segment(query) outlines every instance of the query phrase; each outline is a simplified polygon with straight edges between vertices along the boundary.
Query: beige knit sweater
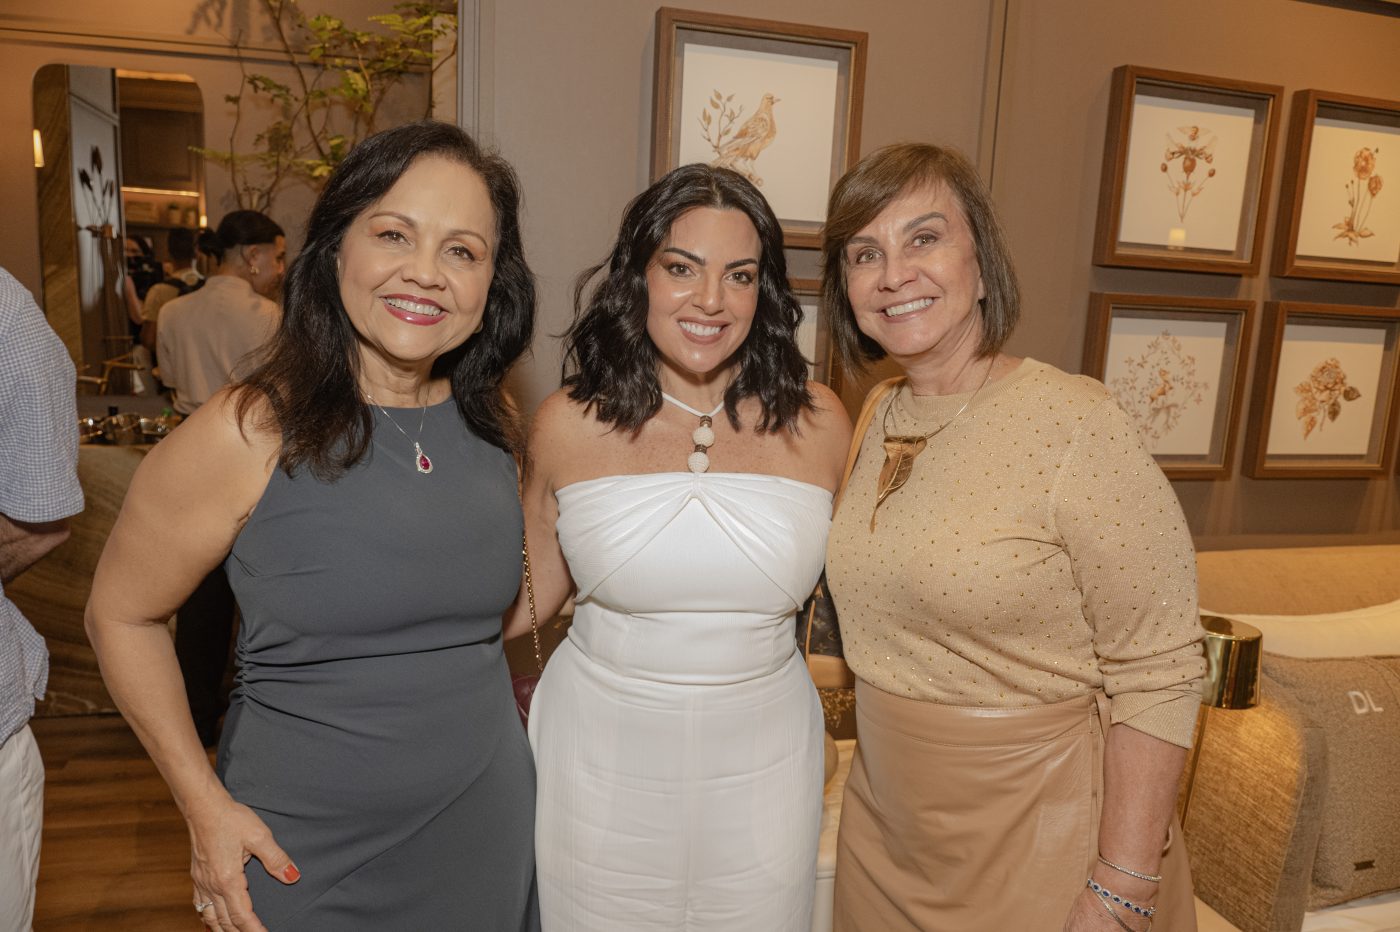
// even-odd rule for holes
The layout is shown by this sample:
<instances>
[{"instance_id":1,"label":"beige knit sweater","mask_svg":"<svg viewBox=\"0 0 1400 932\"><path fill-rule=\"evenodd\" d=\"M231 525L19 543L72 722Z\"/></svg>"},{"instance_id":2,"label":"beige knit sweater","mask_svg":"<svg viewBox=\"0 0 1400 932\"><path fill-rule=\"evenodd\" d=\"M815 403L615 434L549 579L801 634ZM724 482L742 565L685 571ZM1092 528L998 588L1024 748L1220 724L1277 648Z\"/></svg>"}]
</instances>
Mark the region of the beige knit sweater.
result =
<instances>
[{"instance_id":1,"label":"beige knit sweater","mask_svg":"<svg viewBox=\"0 0 1400 932\"><path fill-rule=\"evenodd\" d=\"M1027 358L1015 371L985 387L969 407L918 456L907 484L881 504L873 533L869 526L883 454L883 416L891 403L891 433L928 433L951 418L971 395L914 397L905 386L880 403L832 527L828 553L828 581L838 609L847 662L865 682L895 695L955 706L1017 707L1056 702L1102 689L1111 698L1112 720L1189 748L1204 673L1192 542L1176 496L1126 417L1100 383Z\"/></svg>"}]
</instances>

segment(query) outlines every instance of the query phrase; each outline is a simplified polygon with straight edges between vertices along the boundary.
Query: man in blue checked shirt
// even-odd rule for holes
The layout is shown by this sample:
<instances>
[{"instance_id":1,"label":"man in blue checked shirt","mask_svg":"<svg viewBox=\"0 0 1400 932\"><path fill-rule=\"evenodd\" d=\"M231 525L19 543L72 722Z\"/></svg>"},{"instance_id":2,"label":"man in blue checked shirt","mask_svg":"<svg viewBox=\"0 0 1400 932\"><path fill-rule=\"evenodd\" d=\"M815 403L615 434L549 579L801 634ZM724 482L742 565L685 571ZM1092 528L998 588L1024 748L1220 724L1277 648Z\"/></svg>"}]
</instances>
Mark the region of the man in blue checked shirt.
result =
<instances>
[{"instance_id":1,"label":"man in blue checked shirt","mask_svg":"<svg viewBox=\"0 0 1400 932\"><path fill-rule=\"evenodd\" d=\"M31 294L5 270L0 268L0 930L31 928L42 822L43 765L28 723L38 698L43 698L48 673L47 652L42 638L5 596L3 587L68 538L67 519L83 509L83 496L76 476L77 444L74 366L61 341L47 323Z\"/></svg>"}]
</instances>

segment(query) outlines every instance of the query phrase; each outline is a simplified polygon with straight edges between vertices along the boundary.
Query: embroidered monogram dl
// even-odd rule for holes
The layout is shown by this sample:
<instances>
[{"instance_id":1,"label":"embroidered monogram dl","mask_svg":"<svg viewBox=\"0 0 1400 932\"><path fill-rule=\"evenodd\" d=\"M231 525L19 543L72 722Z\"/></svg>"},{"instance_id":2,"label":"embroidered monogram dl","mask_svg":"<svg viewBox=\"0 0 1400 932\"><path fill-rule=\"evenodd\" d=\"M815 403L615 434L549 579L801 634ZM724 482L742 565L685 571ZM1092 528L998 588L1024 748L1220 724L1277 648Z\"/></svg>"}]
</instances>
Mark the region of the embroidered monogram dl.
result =
<instances>
[{"instance_id":1,"label":"embroidered monogram dl","mask_svg":"<svg viewBox=\"0 0 1400 932\"><path fill-rule=\"evenodd\" d=\"M1379 713L1384 711L1383 707L1378 706L1368 691L1351 690L1346 693L1356 714L1361 715L1372 713Z\"/></svg>"}]
</instances>

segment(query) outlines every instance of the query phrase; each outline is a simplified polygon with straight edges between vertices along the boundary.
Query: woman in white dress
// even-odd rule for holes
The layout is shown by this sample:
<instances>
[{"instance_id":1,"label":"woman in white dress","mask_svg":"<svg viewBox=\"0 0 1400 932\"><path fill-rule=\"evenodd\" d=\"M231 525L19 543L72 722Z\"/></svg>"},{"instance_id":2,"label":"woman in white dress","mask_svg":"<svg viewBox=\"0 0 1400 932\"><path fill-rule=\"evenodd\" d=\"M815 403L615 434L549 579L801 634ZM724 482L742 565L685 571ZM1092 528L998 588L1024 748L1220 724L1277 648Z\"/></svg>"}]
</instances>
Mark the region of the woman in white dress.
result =
<instances>
[{"instance_id":1,"label":"woman in white dress","mask_svg":"<svg viewBox=\"0 0 1400 932\"><path fill-rule=\"evenodd\" d=\"M670 173L629 204L609 260L582 275L575 293L576 319L568 333L565 386L543 403L533 424L525 499L532 567L540 616L549 618L576 586L577 607L569 637L553 655L535 694L529 723L538 769L537 848L543 930L705 930L783 932L809 929L822 794L822 714L793 635L793 615L820 576L832 504L852 429L839 400L824 386L811 382L795 336L802 313L788 286L779 223L753 184L731 171L692 164ZM508 634L528 628L528 614L515 611Z\"/></svg>"}]
</instances>

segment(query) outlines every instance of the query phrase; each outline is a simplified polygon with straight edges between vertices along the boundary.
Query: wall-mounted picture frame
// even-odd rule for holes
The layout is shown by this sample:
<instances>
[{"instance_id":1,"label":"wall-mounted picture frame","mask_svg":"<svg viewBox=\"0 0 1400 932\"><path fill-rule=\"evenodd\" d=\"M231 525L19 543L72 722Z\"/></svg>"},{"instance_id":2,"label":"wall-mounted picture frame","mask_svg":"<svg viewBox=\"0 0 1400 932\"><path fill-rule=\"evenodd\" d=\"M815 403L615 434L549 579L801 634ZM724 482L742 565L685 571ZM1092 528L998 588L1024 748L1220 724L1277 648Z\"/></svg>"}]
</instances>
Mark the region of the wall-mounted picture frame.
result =
<instances>
[{"instance_id":1,"label":"wall-mounted picture frame","mask_svg":"<svg viewBox=\"0 0 1400 932\"><path fill-rule=\"evenodd\" d=\"M1400 369L1397 365L1397 340L1400 336L1400 309L1291 302L1268 302L1261 331L1244 461L1245 472L1253 478L1346 478L1389 474L1394 451L1392 442L1400 405Z\"/></svg>"},{"instance_id":2,"label":"wall-mounted picture frame","mask_svg":"<svg viewBox=\"0 0 1400 932\"><path fill-rule=\"evenodd\" d=\"M787 247L818 247L831 188L858 157L868 35L862 32L662 7L656 13L651 176L653 182L677 166L699 162L732 168L755 182L781 220Z\"/></svg>"},{"instance_id":3,"label":"wall-mounted picture frame","mask_svg":"<svg viewBox=\"0 0 1400 932\"><path fill-rule=\"evenodd\" d=\"M1093 260L1097 265L1249 275L1259 273L1266 201L1272 170L1283 90L1282 86L1124 65L1114 70L1105 144Z\"/></svg>"},{"instance_id":4,"label":"wall-mounted picture frame","mask_svg":"<svg viewBox=\"0 0 1400 932\"><path fill-rule=\"evenodd\" d=\"M1245 300L1091 293L1083 363L1084 373L1101 380L1138 429L1145 445L1169 479L1220 479L1229 477L1245 387L1246 355L1255 316L1255 303Z\"/></svg>"},{"instance_id":5,"label":"wall-mounted picture frame","mask_svg":"<svg viewBox=\"0 0 1400 932\"><path fill-rule=\"evenodd\" d=\"M827 328L820 317L820 279L790 278L790 284L803 312L803 318L797 333L798 343L803 355L809 362L809 379L827 384L838 395L842 389L842 371L834 352L834 346Z\"/></svg>"},{"instance_id":6,"label":"wall-mounted picture frame","mask_svg":"<svg viewBox=\"0 0 1400 932\"><path fill-rule=\"evenodd\" d=\"M1274 274L1287 277L1400 284L1400 102L1309 89L1295 93L1284 165L1278 229L1275 237Z\"/></svg>"}]
</instances>

